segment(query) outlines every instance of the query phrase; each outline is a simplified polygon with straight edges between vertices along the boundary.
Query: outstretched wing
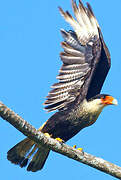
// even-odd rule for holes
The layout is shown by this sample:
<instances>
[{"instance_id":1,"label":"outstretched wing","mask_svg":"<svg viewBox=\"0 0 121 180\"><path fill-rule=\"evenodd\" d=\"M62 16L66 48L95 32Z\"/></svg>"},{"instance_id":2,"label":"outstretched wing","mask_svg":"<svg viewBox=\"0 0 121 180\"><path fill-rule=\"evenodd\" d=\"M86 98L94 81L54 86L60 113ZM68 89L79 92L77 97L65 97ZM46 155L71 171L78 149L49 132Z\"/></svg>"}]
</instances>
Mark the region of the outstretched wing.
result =
<instances>
[{"instance_id":1,"label":"outstretched wing","mask_svg":"<svg viewBox=\"0 0 121 180\"><path fill-rule=\"evenodd\" d=\"M44 104L46 105L45 109L49 111L52 111L57 109L62 110L67 109L69 104L72 103L76 102L77 98L79 98L81 102L88 94L88 88L91 92L91 80L95 78L94 77L96 73L96 69L101 53L101 49L102 44L100 38L99 26L95 17L89 4L87 4L87 8L83 6L82 2L80 0L78 8L76 4L77 3L72 0L72 5L76 19L76 20L72 17L68 11L64 12L61 8L59 8L60 12L66 21L73 27L74 31L69 31L61 30L61 33L65 41L61 43L62 47L65 51L60 53L60 57L63 63L58 75L57 78L60 82L53 84L52 88L53 88L49 93L47 97L47 99ZM97 92L100 91L101 87L100 85L100 87L97 91Z\"/></svg>"}]
</instances>

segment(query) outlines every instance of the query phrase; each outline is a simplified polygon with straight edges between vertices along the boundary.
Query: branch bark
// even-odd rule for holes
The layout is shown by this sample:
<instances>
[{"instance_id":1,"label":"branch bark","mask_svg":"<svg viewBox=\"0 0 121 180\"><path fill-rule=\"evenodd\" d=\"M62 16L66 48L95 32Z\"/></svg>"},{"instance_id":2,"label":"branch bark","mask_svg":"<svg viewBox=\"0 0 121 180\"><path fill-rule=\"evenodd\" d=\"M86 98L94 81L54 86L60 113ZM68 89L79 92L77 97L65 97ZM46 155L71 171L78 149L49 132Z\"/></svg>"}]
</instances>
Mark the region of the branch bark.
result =
<instances>
[{"instance_id":1,"label":"branch bark","mask_svg":"<svg viewBox=\"0 0 121 180\"><path fill-rule=\"evenodd\" d=\"M57 141L55 139L46 137L44 134L37 130L31 125L26 121L10 109L1 102L0 103L0 115L1 117L12 125L26 136L33 140L37 143L39 144L43 144L47 146L53 151L64 155L77 161L88 165L110 175L115 177L119 179L121 179L121 167L118 166L103 159L92 155L85 152L81 152L63 143L60 143Z\"/></svg>"}]
</instances>

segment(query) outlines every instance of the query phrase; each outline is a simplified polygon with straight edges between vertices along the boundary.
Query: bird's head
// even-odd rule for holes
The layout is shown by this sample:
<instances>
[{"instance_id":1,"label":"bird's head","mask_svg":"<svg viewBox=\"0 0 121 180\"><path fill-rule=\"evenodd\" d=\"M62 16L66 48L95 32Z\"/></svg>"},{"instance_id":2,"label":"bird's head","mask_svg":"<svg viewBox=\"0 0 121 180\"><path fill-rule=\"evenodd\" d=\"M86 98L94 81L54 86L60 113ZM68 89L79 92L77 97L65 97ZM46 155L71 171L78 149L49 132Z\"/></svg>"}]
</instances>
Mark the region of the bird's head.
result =
<instances>
[{"instance_id":1,"label":"bird's head","mask_svg":"<svg viewBox=\"0 0 121 180\"><path fill-rule=\"evenodd\" d=\"M117 105L118 104L117 100L113 97L109 95L105 94L99 94L95 96L87 101L87 106L86 107L88 110L89 111L93 113L100 113L105 106L110 105Z\"/></svg>"},{"instance_id":2,"label":"bird's head","mask_svg":"<svg viewBox=\"0 0 121 180\"><path fill-rule=\"evenodd\" d=\"M109 105L118 105L118 101L113 97L109 95L102 94L100 98L101 100L101 102L104 106Z\"/></svg>"},{"instance_id":3,"label":"bird's head","mask_svg":"<svg viewBox=\"0 0 121 180\"><path fill-rule=\"evenodd\" d=\"M108 105L118 105L118 104L117 100L113 97L107 94L99 94L90 99L96 102L96 104L98 104L102 106L103 107L107 106Z\"/></svg>"}]
</instances>

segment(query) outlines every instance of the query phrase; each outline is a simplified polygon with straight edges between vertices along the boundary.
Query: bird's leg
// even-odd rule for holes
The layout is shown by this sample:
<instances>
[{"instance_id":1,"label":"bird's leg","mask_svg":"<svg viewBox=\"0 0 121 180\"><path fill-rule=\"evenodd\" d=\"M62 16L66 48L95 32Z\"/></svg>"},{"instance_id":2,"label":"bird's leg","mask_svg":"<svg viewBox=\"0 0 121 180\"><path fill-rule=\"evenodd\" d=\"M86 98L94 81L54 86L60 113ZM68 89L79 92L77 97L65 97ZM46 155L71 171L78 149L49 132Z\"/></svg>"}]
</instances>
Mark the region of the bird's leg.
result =
<instances>
[{"instance_id":1,"label":"bird's leg","mask_svg":"<svg viewBox=\"0 0 121 180\"><path fill-rule=\"evenodd\" d=\"M58 141L61 143L63 143L65 141L58 137L54 139ZM44 135L48 137L52 137L53 136L48 133L44 133ZM37 130L40 131L41 131L46 123L46 122Z\"/></svg>"},{"instance_id":2,"label":"bird's leg","mask_svg":"<svg viewBox=\"0 0 121 180\"><path fill-rule=\"evenodd\" d=\"M83 148L77 148L77 150L81 151L82 152L83 152ZM75 150L77 146L75 145L73 147Z\"/></svg>"},{"instance_id":3,"label":"bird's leg","mask_svg":"<svg viewBox=\"0 0 121 180\"><path fill-rule=\"evenodd\" d=\"M43 125L37 130L40 131L41 131L45 125L46 123L47 122L43 123Z\"/></svg>"},{"instance_id":4,"label":"bird's leg","mask_svg":"<svg viewBox=\"0 0 121 180\"><path fill-rule=\"evenodd\" d=\"M64 143L64 139L63 141L62 139L58 137L54 139L60 142L60 143ZM46 123L47 122L43 123L43 125L37 130L40 131L41 131L45 125ZM44 135L48 137L52 137L53 136L48 133L44 133Z\"/></svg>"},{"instance_id":5,"label":"bird's leg","mask_svg":"<svg viewBox=\"0 0 121 180\"><path fill-rule=\"evenodd\" d=\"M43 123L43 125L37 130L40 131L41 131L46 123L47 122ZM44 134L46 137L50 137L53 136L48 133L44 133Z\"/></svg>"}]
</instances>

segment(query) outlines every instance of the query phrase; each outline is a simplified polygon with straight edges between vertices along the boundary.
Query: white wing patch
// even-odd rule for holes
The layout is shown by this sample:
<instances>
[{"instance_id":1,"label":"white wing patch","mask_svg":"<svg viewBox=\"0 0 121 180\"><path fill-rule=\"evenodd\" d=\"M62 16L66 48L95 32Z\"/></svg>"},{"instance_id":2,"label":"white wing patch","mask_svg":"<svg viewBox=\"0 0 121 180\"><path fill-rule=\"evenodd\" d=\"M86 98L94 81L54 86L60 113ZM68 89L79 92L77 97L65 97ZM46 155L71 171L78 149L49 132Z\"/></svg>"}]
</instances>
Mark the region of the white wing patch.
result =
<instances>
[{"instance_id":1,"label":"white wing patch","mask_svg":"<svg viewBox=\"0 0 121 180\"><path fill-rule=\"evenodd\" d=\"M88 8L85 8L82 3L83 2L79 1L79 5L77 8L76 2L75 2L72 0L72 5L75 17L76 17L77 21L72 17L68 11L64 12L60 7L60 11L65 20L71 25L76 33L77 36L79 41L80 41L82 45L86 45L87 42L88 44L89 39L95 37L93 36L97 36L99 39L98 26L99 26L95 17L94 16L94 15L91 10L88 4Z\"/></svg>"}]
</instances>

